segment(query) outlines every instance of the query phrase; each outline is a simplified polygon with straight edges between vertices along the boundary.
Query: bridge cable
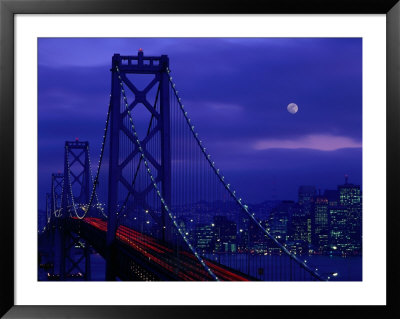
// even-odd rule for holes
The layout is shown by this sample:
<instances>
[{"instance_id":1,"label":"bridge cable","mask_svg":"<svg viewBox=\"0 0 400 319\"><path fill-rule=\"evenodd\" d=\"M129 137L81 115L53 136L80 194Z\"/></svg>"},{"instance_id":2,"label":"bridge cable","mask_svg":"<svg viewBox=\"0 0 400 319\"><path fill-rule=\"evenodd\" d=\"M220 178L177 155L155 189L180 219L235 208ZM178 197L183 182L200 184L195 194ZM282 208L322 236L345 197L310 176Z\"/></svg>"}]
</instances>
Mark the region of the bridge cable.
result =
<instances>
[{"instance_id":1,"label":"bridge cable","mask_svg":"<svg viewBox=\"0 0 400 319\"><path fill-rule=\"evenodd\" d=\"M110 93L110 97L109 104L107 114L105 127L104 132L102 139L101 149L98 163L96 176L93 182L93 175L92 177L93 187L88 205L87 211L88 213L95 195L99 203L97 195L96 190L98 184L100 171L102 163L102 161L104 153L106 138L109 125L109 122L111 110L111 104L112 96ZM102 212L103 216L107 218L107 216L103 211L101 207L100 208L101 213ZM89 162L90 164L90 159Z\"/></svg>"},{"instance_id":2,"label":"bridge cable","mask_svg":"<svg viewBox=\"0 0 400 319\"><path fill-rule=\"evenodd\" d=\"M100 210L100 211L105 218L107 218L107 216L102 209L101 206L99 207L100 202L97 194L93 176L92 172L90 156L90 150L89 146L87 147L88 157L89 169L91 181L93 186L90 199L86 208L88 211L90 206L91 207L93 199L93 194L94 192L97 204L97 209Z\"/></svg>"},{"instance_id":3,"label":"bridge cable","mask_svg":"<svg viewBox=\"0 0 400 319\"><path fill-rule=\"evenodd\" d=\"M68 175L69 185L71 196L71 201L75 214L78 219L82 219L85 217L87 210L82 217L78 215L76 208L75 202L72 189L71 179L70 170L69 159L69 155L68 146L65 146L67 154L66 155L67 167L67 171ZM72 217L71 212L70 213L70 217Z\"/></svg>"}]
</instances>

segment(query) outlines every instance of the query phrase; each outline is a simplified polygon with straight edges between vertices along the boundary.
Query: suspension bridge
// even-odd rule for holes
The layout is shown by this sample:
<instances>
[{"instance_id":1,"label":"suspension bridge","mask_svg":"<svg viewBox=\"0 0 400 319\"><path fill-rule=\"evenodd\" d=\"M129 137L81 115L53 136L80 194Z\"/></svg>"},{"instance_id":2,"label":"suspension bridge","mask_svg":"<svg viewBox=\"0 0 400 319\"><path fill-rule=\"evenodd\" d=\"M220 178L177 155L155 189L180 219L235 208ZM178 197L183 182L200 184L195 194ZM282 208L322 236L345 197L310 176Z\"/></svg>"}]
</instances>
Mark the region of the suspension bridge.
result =
<instances>
[{"instance_id":1,"label":"suspension bridge","mask_svg":"<svg viewBox=\"0 0 400 319\"><path fill-rule=\"evenodd\" d=\"M306 281L327 279L272 235L270 226L253 212L229 182L229 177L224 175L202 141L191 118L187 112L173 79L168 56L145 56L140 49L136 56L124 56L116 54L112 57L111 78L111 90L97 166L92 170L89 142L78 140L64 142L64 170L51 175L51 190L46 195L46 225L39 232L39 250L50 252L53 264L48 279L59 280L91 280L90 251L95 249L106 261L105 280L145 280L212 281L248 281L253 280Z\"/></svg>"}]
</instances>

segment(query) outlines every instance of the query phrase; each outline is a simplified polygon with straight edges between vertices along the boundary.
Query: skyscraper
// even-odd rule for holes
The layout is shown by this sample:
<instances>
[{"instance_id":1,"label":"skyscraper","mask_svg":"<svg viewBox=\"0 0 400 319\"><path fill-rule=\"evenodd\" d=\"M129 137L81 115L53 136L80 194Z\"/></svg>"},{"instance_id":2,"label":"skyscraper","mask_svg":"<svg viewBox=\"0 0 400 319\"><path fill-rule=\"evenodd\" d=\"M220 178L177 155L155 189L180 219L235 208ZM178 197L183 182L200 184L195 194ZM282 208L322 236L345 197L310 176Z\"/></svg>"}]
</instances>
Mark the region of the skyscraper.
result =
<instances>
[{"instance_id":1,"label":"skyscraper","mask_svg":"<svg viewBox=\"0 0 400 319\"><path fill-rule=\"evenodd\" d=\"M360 185L349 184L348 181L348 177L349 176L345 175L345 184L341 185L338 186L339 198L339 204L342 206L360 206L361 204L361 194Z\"/></svg>"},{"instance_id":2,"label":"skyscraper","mask_svg":"<svg viewBox=\"0 0 400 319\"><path fill-rule=\"evenodd\" d=\"M336 252L341 254L345 253L351 249L351 244L350 235L348 232L348 211L347 207L341 206L334 206L329 208L330 222L330 248L332 253L336 253Z\"/></svg>"},{"instance_id":3,"label":"skyscraper","mask_svg":"<svg viewBox=\"0 0 400 319\"><path fill-rule=\"evenodd\" d=\"M288 240L289 230L289 220L293 213L295 205L294 201L283 201L271 212L268 223L270 227L270 233L276 238L283 242Z\"/></svg>"},{"instance_id":4,"label":"skyscraper","mask_svg":"<svg viewBox=\"0 0 400 319\"><path fill-rule=\"evenodd\" d=\"M223 252L235 252L237 245L236 238L237 240L237 227L236 223L230 220L225 216L214 216L214 233L216 238L215 241L215 250Z\"/></svg>"},{"instance_id":5,"label":"skyscraper","mask_svg":"<svg viewBox=\"0 0 400 319\"><path fill-rule=\"evenodd\" d=\"M347 222L346 220L347 229L346 231L349 237L349 242L348 253L354 254L361 253L362 245L362 197L360 185L357 185L348 183L348 177L346 174L345 179L345 184L338 186L339 198L339 205L347 208Z\"/></svg>"},{"instance_id":6,"label":"skyscraper","mask_svg":"<svg viewBox=\"0 0 400 319\"><path fill-rule=\"evenodd\" d=\"M288 231L292 249L293 250L300 254L308 253L309 249L309 246L311 242L311 216L303 207L298 204L294 206L293 212L290 218L289 223L289 229Z\"/></svg>"},{"instance_id":7,"label":"skyscraper","mask_svg":"<svg viewBox=\"0 0 400 319\"><path fill-rule=\"evenodd\" d=\"M301 205L306 205L312 202L314 197L316 194L316 190L315 186L311 186L303 185L299 187L298 194L298 203Z\"/></svg>"},{"instance_id":8,"label":"skyscraper","mask_svg":"<svg viewBox=\"0 0 400 319\"><path fill-rule=\"evenodd\" d=\"M212 252L215 246L214 224L199 224L195 229L196 248L200 251L205 252Z\"/></svg>"},{"instance_id":9,"label":"skyscraper","mask_svg":"<svg viewBox=\"0 0 400 319\"><path fill-rule=\"evenodd\" d=\"M330 207L335 206L337 206L339 203L339 194L338 190L325 190L323 196L327 198L328 200L328 204Z\"/></svg>"},{"instance_id":10,"label":"skyscraper","mask_svg":"<svg viewBox=\"0 0 400 319\"><path fill-rule=\"evenodd\" d=\"M310 186L304 185L299 187L298 195L299 211L299 215L303 218L304 222L300 227L306 227L306 229L299 230L303 233L306 232L306 234L308 245L310 245L312 241L312 226L313 206L314 198L316 194L316 190L315 186ZM300 236L303 237L303 235Z\"/></svg>"},{"instance_id":11,"label":"skyscraper","mask_svg":"<svg viewBox=\"0 0 400 319\"><path fill-rule=\"evenodd\" d=\"M320 195L315 197L314 204L314 212L312 222L313 235L312 238L312 243L315 249L319 253L324 253L329 250L329 237L330 233L329 231L330 225L330 221L328 201L326 197Z\"/></svg>"}]
</instances>

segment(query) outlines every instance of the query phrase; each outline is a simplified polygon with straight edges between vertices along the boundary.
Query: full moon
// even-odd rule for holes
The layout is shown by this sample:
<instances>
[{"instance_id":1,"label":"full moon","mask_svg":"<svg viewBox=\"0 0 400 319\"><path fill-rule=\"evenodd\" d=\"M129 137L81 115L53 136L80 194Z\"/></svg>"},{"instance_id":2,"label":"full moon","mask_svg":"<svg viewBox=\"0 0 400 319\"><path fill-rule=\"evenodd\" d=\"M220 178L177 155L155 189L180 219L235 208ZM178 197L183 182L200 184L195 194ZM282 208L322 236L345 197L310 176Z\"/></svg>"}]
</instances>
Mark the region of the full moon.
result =
<instances>
[{"instance_id":1,"label":"full moon","mask_svg":"<svg viewBox=\"0 0 400 319\"><path fill-rule=\"evenodd\" d=\"M294 103L290 103L287 107L288 112L292 114L293 114L297 113L298 109L298 105Z\"/></svg>"}]
</instances>

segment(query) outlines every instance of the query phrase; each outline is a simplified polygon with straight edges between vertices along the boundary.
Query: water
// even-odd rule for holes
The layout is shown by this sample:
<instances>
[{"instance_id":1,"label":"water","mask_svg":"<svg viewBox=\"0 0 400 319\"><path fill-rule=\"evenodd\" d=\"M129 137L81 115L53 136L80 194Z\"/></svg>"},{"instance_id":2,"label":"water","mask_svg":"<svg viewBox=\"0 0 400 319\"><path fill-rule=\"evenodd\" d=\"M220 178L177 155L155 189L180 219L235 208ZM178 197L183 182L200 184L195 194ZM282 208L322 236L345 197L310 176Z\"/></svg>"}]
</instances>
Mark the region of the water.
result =
<instances>
[{"instance_id":1,"label":"water","mask_svg":"<svg viewBox=\"0 0 400 319\"><path fill-rule=\"evenodd\" d=\"M90 255L91 261L91 280L94 281L104 281L105 279L105 262L104 258L98 253L94 253Z\"/></svg>"},{"instance_id":2,"label":"water","mask_svg":"<svg viewBox=\"0 0 400 319\"><path fill-rule=\"evenodd\" d=\"M330 281L362 281L362 257L360 256L345 257L337 256L310 256L305 259L309 260L312 264L317 266L321 274L328 274L337 273L337 276L331 276Z\"/></svg>"},{"instance_id":3,"label":"water","mask_svg":"<svg viewBox=\"0 0 400 319\"><path fill-rule=\"evenodd\" d=\"M217 255L207 255L208 258L238 270L245 274L248 274L261 280L289 280L288 272L289 274L290 266L288 257L270 255L266 256L262 255L251 255L248 259L246 254L221 254ZM313 268L318 268L318 272L325 277L330 277L330 281L362 281L362 256L351 257L331 256L319 256L303 256L299 259L307 260L307 264ZM101 255L94 251L90 254L91 276L91 281L105 281L105 261ZM52 273L52 269L47 269L39 268L39 280L44 281L48 281L47 274L48 272ZM282 269L287 275L277 275L273 279L269 273L269 270L273 270L277 274L278 269ZM52 256L47 256L42 258L42 263L51 262ZM263 273L260 273L260 268L263 268ZM335 277L333 274L337 274Z\"/></svg>"},{"instance_id":4,"label":"water","mask_svg":"<svg viewBox=\"0 0 400 319\"><path fill-rule=\"evenodd\" d=\"M310 278L306 277L300 272L300 268L293 262L290 266L290 260L288 256L270 255L256 255L236 254L221 254L217 255L207 255L208 258L227 266L240 271L245 274L252 276L260 280L268 281L272 280L276 281L297 280L310 280ZM362 281L362 256L349 257L333 256L319 256L300 256L299 260L307 260L307 265L318 272L322 277L327 278L329 277L329 281ZM290 275L292 272L292 278Z\"/></svg>"}]
</instances>

